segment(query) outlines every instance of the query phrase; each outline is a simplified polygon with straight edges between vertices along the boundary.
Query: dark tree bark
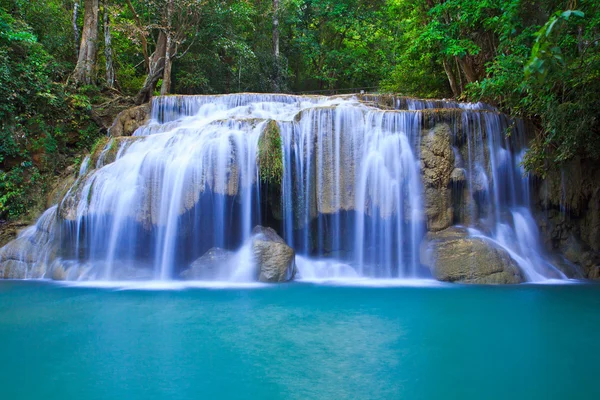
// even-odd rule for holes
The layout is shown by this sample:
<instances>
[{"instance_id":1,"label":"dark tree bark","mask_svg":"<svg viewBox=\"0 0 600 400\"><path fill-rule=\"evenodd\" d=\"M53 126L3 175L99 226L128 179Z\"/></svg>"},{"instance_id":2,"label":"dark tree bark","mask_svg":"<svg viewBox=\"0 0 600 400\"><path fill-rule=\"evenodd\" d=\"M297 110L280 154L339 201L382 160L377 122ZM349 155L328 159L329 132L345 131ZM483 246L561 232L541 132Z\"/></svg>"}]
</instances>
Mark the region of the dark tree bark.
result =
<instances>
[{"instance_id":1,"label":"dark tree bark","mask_svg":"<svg viewBox=\"0 0 600 400\"><path fill-rule=\"evenodd\" d=\"M105 57L106 81L107 86L111 88L115 88L115 73L113 60L112 41L111 33L110 28L110 19L108 9L106 2L105 1L104 8L104 37L105 45L104 49Z\"/></svg>"},{"instance_id":2,"label":"dark tree bark","mask_svg":"<svg viewBox=\"0 0 600 400\"><path fill-rule=\"evenodd\" d=\"M477 76L474 69L472 65L472 61L466 56L467 57L461 58L457 57L457 61L459 64L463 72L464 73L468 83L472 83L478 81Z\"/></svg>"},{"instance_id":3,"label":"dark tree bark","mask_svg":"<svg viewBox=\"0 0 600 400\"><path fill-rule=\"evenodd\" d=\"M84 24L79 52L78 61L73 74L73 79L76 85L84 85L93 84L95 80L94 72L96 64L96 59L98 35L98 24L99 4L98 0L85 0L84 15Z\"/></svg>"},{"instance_id":4,"label":"dark tree bark","mask_svg":"<svg viewBox=\"0 0 600 400\"><path fill-rule=\"evenodd\" d=\"M163 76L164 66L165 68L166 45L167 39L165 33L161 30L159 34L155 50L149 60L149 72L141 89L137 94L135 102L139 105L149 101L155 89L159 79Z\"/></svg>"},{"instance_id":5,"label":"dark tree bark","mask_svg":"<svg viewBox=\"0 0 600 400\"><path fill-rule=\"evenodd\" d=\"M444 69L448 79L451 89L453 93L454 97L458 97L460 94L460 90L457 84L455 76L449 63L445 58L443 62Z\"/></svg>"}]
</instances>

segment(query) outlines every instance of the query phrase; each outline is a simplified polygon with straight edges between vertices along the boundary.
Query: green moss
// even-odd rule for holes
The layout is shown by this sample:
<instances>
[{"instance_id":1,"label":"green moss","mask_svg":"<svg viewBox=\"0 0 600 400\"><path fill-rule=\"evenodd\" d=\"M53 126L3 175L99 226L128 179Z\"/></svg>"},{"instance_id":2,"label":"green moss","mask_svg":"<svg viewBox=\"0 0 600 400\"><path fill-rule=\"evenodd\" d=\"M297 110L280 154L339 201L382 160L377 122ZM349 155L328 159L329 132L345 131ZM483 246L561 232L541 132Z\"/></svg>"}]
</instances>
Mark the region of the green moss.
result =
<instances>
[{"instance_id":1,"label":"green moss","mask_svg":"<svg viewBox=\"0 0 600 400\"><path fill-rule=\"evenodd\" d=\"M90 188L87 195L87 202L88 206L90 205L93 195L93 191L95 180L95 178L90 185Z\"/></svg>"},{"instance_id":2,"label":"green moss","mask_svg":"<svg viewBox=\"0 0 600 400\"><path fill-rule=\"evenodd\" d=\"M108 143L110 139L110 138L106 136L101 136L103 137L98 138L94 144L93 145L90 152L91 156L91 157L94 162L95 163L102 152Z\"/></svg>"},{"instance_id":3,"label":"green moss","mask_svg":"<svg viewBox=\"0 0 600 400\"><path fill-rule=\"evenodd\" d=\"M259 140L258 147L258 163L260 179L264 182L273 185L281 185L283 177L283 153L281 136L278 124L274 121L269 121Z\"/></svg>"}]
</instances>

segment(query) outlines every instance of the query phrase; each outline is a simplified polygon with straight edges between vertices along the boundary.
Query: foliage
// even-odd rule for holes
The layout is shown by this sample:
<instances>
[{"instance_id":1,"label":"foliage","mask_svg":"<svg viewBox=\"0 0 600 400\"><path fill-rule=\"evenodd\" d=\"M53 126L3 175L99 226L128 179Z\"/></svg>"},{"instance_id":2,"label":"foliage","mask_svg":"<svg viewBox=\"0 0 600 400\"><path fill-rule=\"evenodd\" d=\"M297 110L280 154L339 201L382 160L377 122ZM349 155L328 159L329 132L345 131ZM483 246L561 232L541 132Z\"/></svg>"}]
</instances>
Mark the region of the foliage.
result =
<instances>
[{"instance_id":1,"label":"foliage","mask_svg":"<svg viewBox=\"0 0 600 400\"><path fill-rule=\"evenodd\" d=\"M83 92L75 92L64 86L54 82L56 64L55 60L38 40L31 27L0 9L0 87L3 94L0 98L0 218L15 218L27 211L33 204L40 201L39 192L45 184L42 174L53 174L63 168L66 159L80 149L91 144L98 132L97 127L89 120L90 100L90 88L82 88Z\"/></svg>"},{"instance_id":2,"label":"foliage","mask_svg":"<svg viewBox=\"0 0 600 400\"><path fill-rule=\"evenodd\" d=\"M279 127L275 121L269 121L259 140L258 147L258 152L259 174L262 181L275 186L280 186L283 178L283 150L281 136Z\"/></svg>"},{"instance_id":3,"label":"foliage","mask_svg":"<svg viewBox=\"0 0 600 400\"><path fill-rule=\"evenodd\" d=\"M594 0L569 1L527 0L397 0L393 3L400 22L396 64L390 77L383 79L383 88L400 92L405 87L410 94L441 96L453 95L470 101L485 101L516 117L529 119L537 126L537 134L524 161L525 168L543 176L548 168L556 167L576 156L600 160L600 135L599 128L600 102L597 97L600 92L600 3ZM439 80L445 75L445 83Z\"/></svg>"},{"instance_id":4,"label":"foliage","mask_svg":"<svg viewBox=\"0 0 600 400\"><path fill-rule=\"evenodd\" d=\"M100 135L98 127L91 119L92 110L111 98L136 96L151 74L150 59L167 33L173 40L171 92L193 94L271 91L333 93L346 89L369 88L421 97L453 97L466 100L490 102L511 115L533 121L538 131L523 162L528 169L541 173L576 156L600 160L600 100L600 1L591 0L280 0L277 15L279 23L279 56L273 53L273 2L256 0L104 0L100 11L99 38L103 38L105 14L110 28L117 89L104 89L105 41L99 39L96 69L97 85L74 89L68 83L78 57L74 26L81 33L85 0L0 0L0 218L16 218L30 208L33 193L46 185L47 178L58 173L84 149L89 149ZM264 175L277 180L279 175L276 162ZM75 3L79 5L79 13L73 22Z\"/></svg>"}]
</instances>

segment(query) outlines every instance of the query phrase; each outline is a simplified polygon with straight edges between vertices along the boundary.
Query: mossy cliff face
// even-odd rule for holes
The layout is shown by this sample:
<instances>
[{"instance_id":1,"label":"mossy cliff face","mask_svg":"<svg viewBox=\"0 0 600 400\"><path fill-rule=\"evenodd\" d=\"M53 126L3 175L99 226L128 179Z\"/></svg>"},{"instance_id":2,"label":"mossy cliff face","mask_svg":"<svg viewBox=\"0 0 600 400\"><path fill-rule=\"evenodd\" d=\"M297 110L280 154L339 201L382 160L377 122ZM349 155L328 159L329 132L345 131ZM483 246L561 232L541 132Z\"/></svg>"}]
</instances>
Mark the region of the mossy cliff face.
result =
<instances>
[{"instance_id":1,"label":"mossy cliff face","mask_svg":"<svg viewBox=\"0 0 600 400\"><path fill-rule=\"evenodd\" d=\"M551 251L558 251L570 262L580 266L585 277L592 279L600 279L600 165L586 160L576 159L568 163L560 169L554 169L549 171L545 180L539 181L534 192L536 207L536 218L546 248Z\"/></svg>"}]
</instances>

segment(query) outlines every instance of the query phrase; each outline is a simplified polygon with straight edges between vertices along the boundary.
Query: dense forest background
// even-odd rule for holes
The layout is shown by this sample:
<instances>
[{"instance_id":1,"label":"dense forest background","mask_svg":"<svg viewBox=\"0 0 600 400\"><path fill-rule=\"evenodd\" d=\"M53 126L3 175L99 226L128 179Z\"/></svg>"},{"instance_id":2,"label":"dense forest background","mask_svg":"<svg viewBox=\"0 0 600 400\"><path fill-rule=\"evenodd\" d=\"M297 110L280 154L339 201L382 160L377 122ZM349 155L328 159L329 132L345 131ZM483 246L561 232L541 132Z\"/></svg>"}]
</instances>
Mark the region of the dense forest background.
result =
<instances>
[{"instance_id":1,"label":"dense forest background","mask_svg":"<svg viewBox=\"0 0 600 400\"><path fill-rule=\"evenodd\" d=\"M105 133L106 119L114 115L114 111L148 101L153 94L197 94L244 92L272 92L329 94L361 89L421 97L452 97L467 101L485 101L512 115L531 120L537 132L524 162L528 169L542 176L547 170L575 157L600 160L600 2L596 0L565 1L535 0L165 0L0 0L0 220L34 217L53 178L65 173Z\"/></svg>"}]
</instances>

